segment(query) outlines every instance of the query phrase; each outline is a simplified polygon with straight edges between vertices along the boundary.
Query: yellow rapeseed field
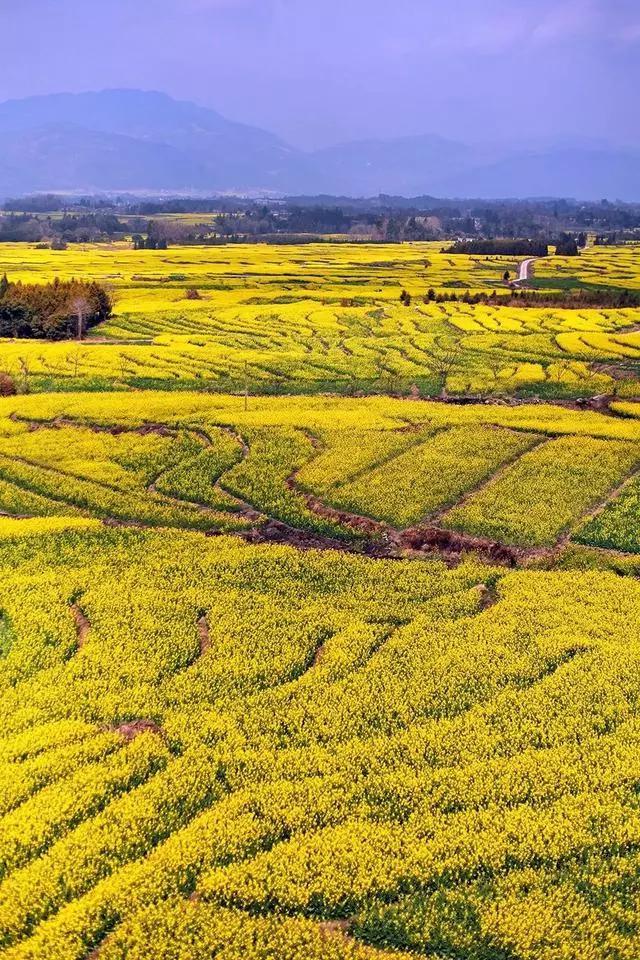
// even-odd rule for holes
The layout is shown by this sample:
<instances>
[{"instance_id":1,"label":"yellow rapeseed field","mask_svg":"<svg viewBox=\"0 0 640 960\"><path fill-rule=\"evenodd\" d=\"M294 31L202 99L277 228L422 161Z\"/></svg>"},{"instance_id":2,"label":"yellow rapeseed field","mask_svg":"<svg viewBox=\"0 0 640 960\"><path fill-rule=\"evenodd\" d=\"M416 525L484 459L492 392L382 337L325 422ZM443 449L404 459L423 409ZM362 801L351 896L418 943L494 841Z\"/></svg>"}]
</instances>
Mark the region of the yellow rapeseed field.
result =
<instances>
[{"instance_id":1,"label":"yellow rapeseed field","mask_svg":"<svg viewBox=\"0 0 640 960\"><path fill-rule=\"evenodd\" d=\"M466 292L506 292L502 277L506 267L514 276L517 264L507 258L455 256L441 253L440 244L310 244L301 246L231 245L216 247L175 247L162 251L135 251L127 243L75 246L63 251L39 250L28 244L3 244L0 250L0 271L13 281L44 282L54 278L89 277L107 285L114 299L114 317L105 325L93 329L85 343L0 340L0 371L11 373L21 389L44 390L148 387L236 392L248 384L252 392L407 392L415 383L423 393L438 393L443 385L456 392L539 394L548 398L610 392L614 384L609 363L621 362L616 387L619 396L636 395L640 336L635 330L638 310L497 307L456 302L423 302L429 290L462 298ZM632 273L640 286L640 246L591 249L568 265L616 288ZM545 270L564 282L564 261L553 257L537 262L537 277L548 287ZM442 370L442 355L455 352L455 361ZM413 297L407 307L399 301L404 290Z\"/></svg>"},{"instance_id":2,"label":"yellow rapeseed field","mask_svg":"<svg viewBox=\"0 0 640 960\"><path fill-rule=\"evenodd\" d=\"M425 290L491 289L505 260L449 258L434 245L317 244L301 247L241 246L136 252L123 245L48 251L21 245L0 245L0 270L19 280L80 276L112 284L116 315L83 344L0 340L0 369L12 373L20 392L0 398L0 958L12 960L400 960L409 956L477 960L636 960L640 952L640 406L634 366L640 347L634 311L526 309L423 301ZM619 286L639 265L637 248L587 250L574 269ZM443 389L478 395L469 404L424 398ZM546 402L510 402L517 391L540 394ZM586 406L571 398L607 393Z\"/></svg>"}]
</instances>

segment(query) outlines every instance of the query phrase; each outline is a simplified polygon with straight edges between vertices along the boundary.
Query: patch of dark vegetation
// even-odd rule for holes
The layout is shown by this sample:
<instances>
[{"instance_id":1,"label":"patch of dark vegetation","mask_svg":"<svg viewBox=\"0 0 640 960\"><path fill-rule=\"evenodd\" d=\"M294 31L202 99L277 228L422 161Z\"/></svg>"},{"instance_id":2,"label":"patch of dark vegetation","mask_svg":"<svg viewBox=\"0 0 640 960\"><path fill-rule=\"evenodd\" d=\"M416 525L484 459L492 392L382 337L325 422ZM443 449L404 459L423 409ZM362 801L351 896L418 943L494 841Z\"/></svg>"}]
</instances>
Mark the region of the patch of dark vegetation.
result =
<instances>
[{"instance_id":1,"label":"patch of dark vegetation","mask_svg":"<svg viewBox=\"0 0 640 960\"><path fill-rule=\"evenodd\" d=\"M399 546L424 553L434 553L439 555L460 556L467 554L475 554L492 563L509 567L516 567L521 562L526 551L499 542L464 534L434 526L414 527L402 532L399 537Z\"/></svg>"},{"instance_id":2,"label":"patch of dark vegetation","mask_svg":"<svg viewBox=\"0 0 640 960\"><path fill-rule=\"evenodd\" d=\"M524 289L520 290L514 289L502 294L495 290L490 293L482 292L471 293L468 289L461 295L454 293L437 293L431 288L423 298L425 303L459 302L473 305L477 304L525 308L555 307L561 309L610 308L620 309L640 307L640 293L619 287L597 287L576 283L575 287L569 286L564 289L552 289L545 291ZM544 280L544 285L554 288L562 286L561 282L553 280ZM543 286L540 281L532 280L531 283L537 287Z\"/></svg>"},{"instance_id":3,"label":"patch of dark vegetation","mask_svg":"<svg viewBox=\"0 0 640 960\"><path fill-rule=\"evenodd\" d=\"M544 241L524 239L517 239L501 238L495 239L461 240L455 242L451 247L443 248L442 253L459 255L482 256L547 257L549 252L548 244Z\"/></svg>"},{"instance_id":4,"label":"patch of dark vegetation","mask_svg":"<svg viewBox=\"0 0 640 960\"><path fill-rule=\"evenodd\" d=\"M271 543L291 545L301 550L336 550L342 552L363 552L346 541L341 541L324 535L295 528L279 520L271 519L264 524L247 531L238 532L239 537L249 543ZM205 535L218 536L218 531L212 531Z\"/></svg>"},{"instance_id":5,"label":"patch of dark vegetation","mask_svg":"<svg viewBox=\"0 0 640 960\"><path fill-rule=\"evenodd\" d=\"M97 283L74 280L66 281L55 280L47 284L27 284L9 282L5 274L0 281L0 337L25 338L42 338L56 340L82 338L87 329L110 318L112 307L111 300L106 290Z\"/></svg>"},{"instance_id":6,"label":"patch of dark vegetation","mask_svg":"<svg viewBox=\"0 0 640 960\"><path fill-rule=\"evenodd\" d=\"M0 611L0 658L6 657L15 641L16 637L11 621L7 613Z\"/></svg>"}]
</instances>

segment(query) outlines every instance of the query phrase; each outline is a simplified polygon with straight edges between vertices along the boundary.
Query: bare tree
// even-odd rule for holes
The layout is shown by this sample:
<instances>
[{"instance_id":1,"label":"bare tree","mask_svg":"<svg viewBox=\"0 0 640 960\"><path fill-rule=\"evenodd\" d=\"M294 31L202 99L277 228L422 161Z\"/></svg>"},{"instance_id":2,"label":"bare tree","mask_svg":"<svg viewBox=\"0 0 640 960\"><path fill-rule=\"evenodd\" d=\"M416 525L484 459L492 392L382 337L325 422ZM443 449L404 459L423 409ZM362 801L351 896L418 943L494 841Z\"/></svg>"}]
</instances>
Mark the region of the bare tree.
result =
<instances>
[{"instance_id":1,"label":"bare tree","mask_svg":"<svg viewBox=\"0 0 640 960\"><path fill-rule=\"evenodd\" d=\"M592 389L596 389L596 385L601 384L601 380L603 373L593 365L594 355L586 351L584 352L576 353L576 359L581 366L576 371L584 384Z\"/></svg>"},{"instance_id":2,"label":"bare tree","mask_svg":"<svg viewBox=\"0 0 640 960\"><path fill-rule=\"evenodd\" d=\"M504 368L504 364L501 358L495 356L491 356L486 359L485 364L487 368L492 375L494 381L497 382L499 375Z\"/></svg>"},{"instance_id":3,"label":"bare tree","mask_svg":"<svg viewBox=\"0 0 640 960\"><path fill-rule=\"evenodd\" d=\"M75 376L77 379L80 361L80 349L77 347L74 353L68 354L66 359L70 366L74 367L74 378Z\"/></svg>"},{"instance_id":4,"label":"bare tree","mask_svg":"<svg viewBox=\"0 0 640 960\"><path fill-rule=\"evenodd\" d=\"M18 358L22 382L21 387L21 392L25 394L29 393L29 380L30 372L29 361L27 357L21 357Z\"/></svg>"},{"instance_id":5,"label":"bare tree","mask_svg":"<svg viewBox=\"0 0 640 960\"><path fill-rule=\"evenodd\" d=\"M127 375L127 359L128 359L124 353L119 353L120 378L124 383Z\"/></svg>"},{"instance_id":6,"label":"bare tree","mask_svg":"<svg viewBox=\"0 0 640 960\"><path fill-rule=\"evenodd\" d=\"M559 359L554 365L555 367L555 380L560 384L565 376L569 379L573 376L575 376L575 372L573 368L573 361L569 358Z\"/></svg>"},{"instance_id":7,"label":"bare tree","mask_svg":"<svg viewBox=\"0 0 640 960\"><path fill-rule=\"evenodd\" d=\"M87 298L83 295L79 295L72 300L71 305L72 309L76 316L77 323L76 328L76 335L78 342L82 341L85 330L85 319L90 311L90 304Z\"/></svg>"},{"instance_id":8,"label":"bare tree","mask_svg":"<svg viewBox=\"0 0 640 960\"><path fill-rule=\"evenodd\" d=\"M447 345L440 345L436 344L431 350L430 358L426 362L426 366L437 379L439 388L440 397L444 400L447 396L447 390L446 386L449 375L461 365L462 348L459 342Z\"/></svg>"}]
</instances>

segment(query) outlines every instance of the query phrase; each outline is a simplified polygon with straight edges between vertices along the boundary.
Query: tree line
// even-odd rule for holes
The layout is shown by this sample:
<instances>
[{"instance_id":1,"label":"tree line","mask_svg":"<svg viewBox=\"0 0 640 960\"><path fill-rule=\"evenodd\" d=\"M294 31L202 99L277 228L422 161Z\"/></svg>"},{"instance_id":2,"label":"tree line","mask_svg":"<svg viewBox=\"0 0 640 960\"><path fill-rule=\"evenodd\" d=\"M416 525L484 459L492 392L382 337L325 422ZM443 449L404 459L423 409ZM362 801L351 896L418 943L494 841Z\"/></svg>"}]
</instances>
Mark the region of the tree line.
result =
<instances>
[{"instance_id":1,"label":"tree line","mask_svg":"<svg viewBox=\"0 0 640 960\"><path fill-rule=\"evenodd\" d=\"M0 211L0 241L32 242L60 249L62 244L81 242L106 242L131 238L138 249L161 250L173 244L222 244L238 242L288 243L339 238L376 243L433 240L449 243L455 239L483 245L470 251L477 254L536 255L531 249L513 248L501 244L521 244L523 237L538 245L555 244L563 256L576 255L587 233L596 234L600 243L640 241L640 204L580 204L570 201L509 201L449 200L426 197L407 198L386 196L364 199L325 196L252 199L236 197L189 198L139 201L115 197L64 197L45 195L6 201ZM204 214L211 216L190 219L188 214ZM469 252L469 248L454 249L450 252Z\"/></svg>"},{"instance_id":2,"label":"tree line","mask_svg":"<svg viewBox=\"0 0 640 960\"><path fill-rule=\"evenodd\" d=\"M437 293L432 287L422 298L425 303L437 303L458 302L471 305L480 304L494 306L535 307L551 307L573 309L588 308L608 308L623 309L640 307L640 294L627 289L601 287L597 289L581 289L570 291L539 291L514 289L506 293L495 290L489 293L484 291L472 293L468 290L459 295L455 293ZM413 298L407 291L403 290L399 298L403 305L410 306Z\"/></svg>"},{"instance_id":3,"label":"tree line","mask_svg":"<svg viewBox=\"0 0 640 960\"><path fill-rule=\"evenodd\" d=\"M7 201L0 211L0 241L39 243L59 250L63 244L79 242L106 242L131 238L138 249L161 250L173 244L222 244L238 242L289 243L339 238L377 243L433 240L483 244L470 251L479 255L506 254L523 248L502 246L522 243L525 236L534 244L556 244L563 256L576 255L587 233L596 234L600 243L640 241L640 204L578 204L567 201L449 201L426 197L409 199L386 196L359 200L327 196L256 200L235 197L191 198L137 202L121 198L74 198L49 195ZM537 255L530 249L510 255ZM212 214L190 220L188 214ZM454 248L450 252L469 252L469 248Z\"/></svg>"},{"instance_id":4,"label":"tree line","mask_svg":"<svg viewBox=\"0 0 640 960\"><path fill-rule=\"evenodd\" d=\"M443 253L458 255L483 256L547 257L549 251L547 242L524 239L510 239L459 240L451 246L442 250Z\"/></svg>"},{"instance_id":5,"label":"tree line","mask_svg":"<svg viewBox=\"0 0 640 960\"><path fill-rule=\"evenodd\" d=\"M24 284L20 282L11 283L5 274L0 281L0 336L18 338L41 338L57 340L76 338L81 339L88 328L108 319L112 310L111 300L106 290L97 283L76 280L62 281L56 278L51 284Z\"/></svg>"}]
</instances>

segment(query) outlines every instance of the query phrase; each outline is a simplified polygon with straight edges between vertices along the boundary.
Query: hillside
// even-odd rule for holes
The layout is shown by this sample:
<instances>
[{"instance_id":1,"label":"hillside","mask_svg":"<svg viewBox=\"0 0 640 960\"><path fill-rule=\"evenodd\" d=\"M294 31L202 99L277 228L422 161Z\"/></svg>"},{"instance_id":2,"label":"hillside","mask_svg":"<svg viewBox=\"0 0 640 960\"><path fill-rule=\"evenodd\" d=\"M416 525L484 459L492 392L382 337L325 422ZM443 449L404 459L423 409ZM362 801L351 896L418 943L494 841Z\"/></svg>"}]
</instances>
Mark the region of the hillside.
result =
<instances>
[{"instance_id":1,"label":"hillside","mask_svg":"<svg viewBox=\"0 0 640 960\"><path fill-rule=\"evenodd\" d=\"M247 192L344 194L354 196L381 194L498 197L567 196L588 199L640 199L639 157L631 151L596 149L587 145L561 148L550 145L536 152L512 145L488 150L429 134L411 137L373 139L340 144L310 153L294 148L267 131L226 119L216 111L158 93L133 90L108 90L93 93L48 95L0 103L0 198L34 191Z\"/></svg>"},{"instance_id":2,"label":"hillside","mask_svg":"<svg viewBox=\"0 0 640 960\"><path fill-rule=\"evenodd\" d=\"M115 90L75 95L64 94L0 103L0 163L10 169L9 187L13 192L44 189L85 190L220 190L280 187L287 181L292 149L270 133L225 119L215 112L162 94L128 90ZM0 193L9 192L0 181Z\"/></svg>"}]
</instances>

